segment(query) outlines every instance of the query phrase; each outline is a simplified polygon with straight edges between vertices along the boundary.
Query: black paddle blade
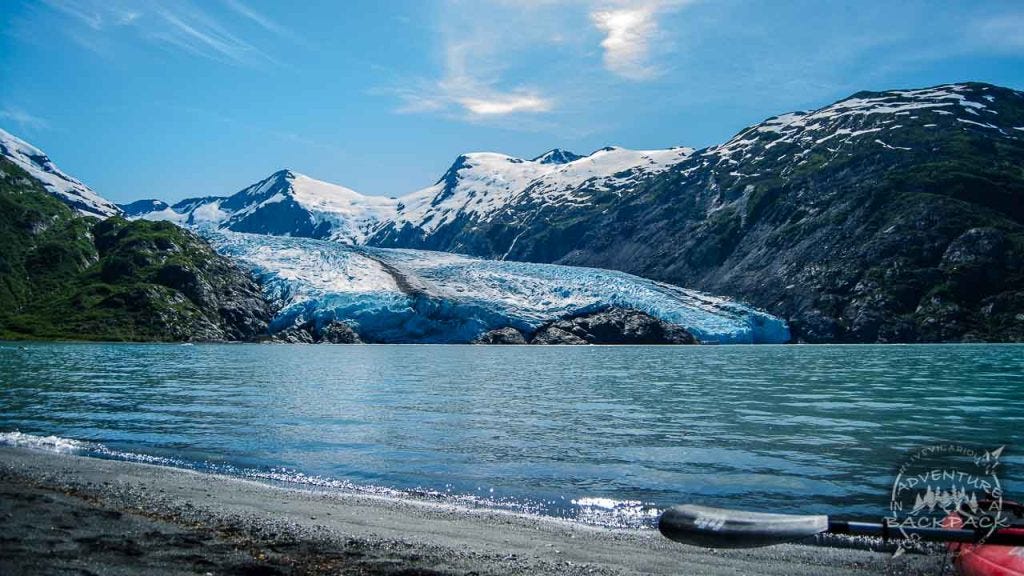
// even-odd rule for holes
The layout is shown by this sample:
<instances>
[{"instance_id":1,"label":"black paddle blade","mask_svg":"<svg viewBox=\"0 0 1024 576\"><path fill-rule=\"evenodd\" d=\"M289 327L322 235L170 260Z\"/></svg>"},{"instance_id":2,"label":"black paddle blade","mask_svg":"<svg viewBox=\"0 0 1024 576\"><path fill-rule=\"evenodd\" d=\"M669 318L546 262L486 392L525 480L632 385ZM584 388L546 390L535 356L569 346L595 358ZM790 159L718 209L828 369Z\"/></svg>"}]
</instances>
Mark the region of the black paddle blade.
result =
<instances>
[{"instance_id":1,"label":"black paddle blade","mask_svg":"<svg viewBox=\"0 0 1024 576\"><path fill-rule=\"evenodd\" d=\"M800 540L828 530L828 517L824 515L816 516L803 516L739 511L695 505L678 505L665 511L659 519L659 530L664 536L677 542L711 548L737 548L758 547Z\"/></svg>"}]
</instances>

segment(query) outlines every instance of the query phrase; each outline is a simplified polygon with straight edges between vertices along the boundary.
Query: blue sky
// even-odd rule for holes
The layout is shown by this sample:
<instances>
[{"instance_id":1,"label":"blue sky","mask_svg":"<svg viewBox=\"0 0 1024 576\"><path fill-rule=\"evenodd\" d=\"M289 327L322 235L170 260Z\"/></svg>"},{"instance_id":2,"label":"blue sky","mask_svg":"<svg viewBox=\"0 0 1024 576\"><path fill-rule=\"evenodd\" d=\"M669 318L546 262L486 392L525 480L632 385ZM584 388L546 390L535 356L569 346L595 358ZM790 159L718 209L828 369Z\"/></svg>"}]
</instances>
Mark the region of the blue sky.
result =
<instances>
[{"instance_id":1,"label":"blue sky","mask_svg":"<svg viewBox=\"0 0 1024 576\"><path fill-rule=\"evenodd\" d=\"M557 146L585 154L608 144L647 149L681 145L700 147L722 142L745 126L783 112L821 106L860 90L914 87L976 79L1024 90L1024 2L886 2L694 0L505 0L380 2L217 0L2 0L4 17L0 23L0 125L45 150L63 168L114 201L231 193L283 166L369 194L398 195L431 184L462 151L497 151L529 158Z\"/></svg>"}]
</instances>

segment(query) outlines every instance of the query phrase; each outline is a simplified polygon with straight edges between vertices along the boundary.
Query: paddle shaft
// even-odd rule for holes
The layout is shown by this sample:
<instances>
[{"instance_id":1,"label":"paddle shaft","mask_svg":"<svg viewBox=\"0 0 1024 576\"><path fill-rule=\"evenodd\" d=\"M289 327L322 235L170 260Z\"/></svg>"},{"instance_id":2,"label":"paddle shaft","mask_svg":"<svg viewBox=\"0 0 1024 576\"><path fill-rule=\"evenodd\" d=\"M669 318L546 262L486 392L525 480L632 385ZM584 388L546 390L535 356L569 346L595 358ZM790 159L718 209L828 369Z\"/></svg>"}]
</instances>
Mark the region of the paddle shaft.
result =
<instances>
[{"instance_id":1,"label":"paddle shaft","mask_svg":"<svg viewBox=\"0 0 1024 576\"><path fill-rule=\"evenodd\" d=\"M827 533L833 534L871 536L886 539L904 539L910 536L917 535L923 540L937 542L952 542L973 543L983 539L985 544L1024 546L1024 535L1016 531L1010 532L1003 532L997 531L986 537L972 530L935 527L920 527L906 526L901 529L895 526L891 526L884 522L878 523L836 520L829 518Z\"/></svg>"}]
</instances>

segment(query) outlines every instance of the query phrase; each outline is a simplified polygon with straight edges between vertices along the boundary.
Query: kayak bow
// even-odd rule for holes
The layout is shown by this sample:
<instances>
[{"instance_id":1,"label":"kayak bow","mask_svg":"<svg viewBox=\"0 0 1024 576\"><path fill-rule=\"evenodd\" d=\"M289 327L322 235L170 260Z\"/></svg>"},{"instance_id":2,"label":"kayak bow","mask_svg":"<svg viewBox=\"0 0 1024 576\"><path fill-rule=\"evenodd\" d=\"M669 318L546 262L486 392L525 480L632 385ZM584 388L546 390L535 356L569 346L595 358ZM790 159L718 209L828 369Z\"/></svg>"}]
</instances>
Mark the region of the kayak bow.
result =
<instances>
[{"instance_id":1,"label":"kayak bow","mask_svg":"<svg viewBox=\"0 0 1024 576\"><path fill-rule=\"evenodd\" d=\"M1020 546L1001 545L991 544L987 540L985 544L978 545L967 543L949 543L949 549L954 555L954 563L960 576L1024 576L1024 547ZM1015 525L1000 531L1002 535L1017 534L1024 543L1024 527ZM957 514L952 514L943 522L947 527L958 528L964 524L962 520Z\"/></svg>"},{"instance_id":2,"label":"kayak bow","mask_svg":"<svg viewBox=\"0 0 1024 576\"><path fill-rule=\"evenodd\" d=\"M659 530L666 537L677 542L712 548L741 548L765 546L801 540L823 533L879 537L885 539L902 539L909 536L935 542L976 543L985 535L975 531L953 527L894 527L885 522L859 522L834 519L826 515L795 515L749 512L694 505L679 505L666 510L659 519ZM985 545L1024 546L1024 530L1008 529L998 531L985 537Z\"/></svg>"}]
</instances>

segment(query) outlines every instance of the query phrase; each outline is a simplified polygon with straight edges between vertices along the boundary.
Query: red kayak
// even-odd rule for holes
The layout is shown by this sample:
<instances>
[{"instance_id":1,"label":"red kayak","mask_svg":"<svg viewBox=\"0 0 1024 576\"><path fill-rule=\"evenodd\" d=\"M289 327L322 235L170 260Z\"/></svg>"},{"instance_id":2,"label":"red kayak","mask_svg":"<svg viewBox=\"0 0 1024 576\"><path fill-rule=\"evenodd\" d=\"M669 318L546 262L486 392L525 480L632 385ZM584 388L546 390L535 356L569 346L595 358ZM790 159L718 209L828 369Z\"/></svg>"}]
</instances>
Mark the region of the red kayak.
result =
<instances>
[{"instance_id":1,"label":"red kayak","mask_svg":"<svg viewBox=\"0 0 1024 576\"><path fill-rule=\"evenodd\" d=\"M954 564L960 576L1024 576L1024 546L1015 546L984 544L949 543L949 548L955 555ZM1024 537L1024 527L1015 525L998 531L1001 534L1012 534ZM950 528L960 528L963 523L959 516L951 515L944 524Z\"/></svg>"}]
</instances>

